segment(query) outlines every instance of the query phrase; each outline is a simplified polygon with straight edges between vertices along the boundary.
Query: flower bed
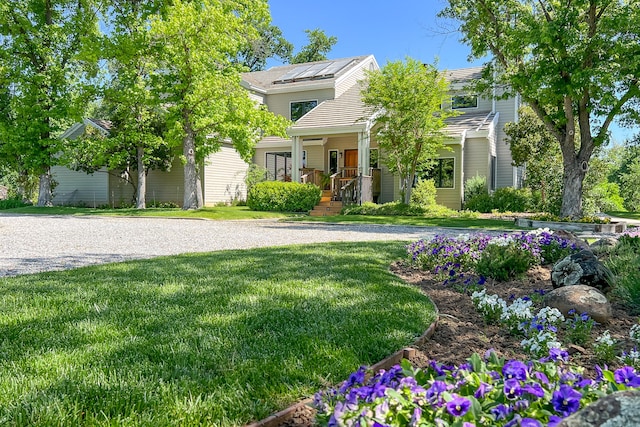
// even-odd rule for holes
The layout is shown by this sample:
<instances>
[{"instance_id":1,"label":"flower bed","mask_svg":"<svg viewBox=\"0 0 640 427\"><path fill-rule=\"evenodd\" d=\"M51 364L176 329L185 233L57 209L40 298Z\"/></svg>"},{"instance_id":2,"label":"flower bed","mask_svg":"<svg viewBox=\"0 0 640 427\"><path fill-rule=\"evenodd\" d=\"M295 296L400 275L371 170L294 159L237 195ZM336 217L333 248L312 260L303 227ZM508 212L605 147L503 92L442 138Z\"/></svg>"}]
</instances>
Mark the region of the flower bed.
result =
<instances>
[{"instance_id":1,"label":"flower bed","mask_svg":"<svg viewBox=\"0 0 640 427\"><path fill-rule=\"evenodd\" d=\"M547 221L524 218L516 218L515 223L518 227L541 228L548 228L554 230L563 230L575 232L581 232L585 231L597 233L623 233L626 229L627 225L625 222L595 223L560 221Z\"/></svg>"}]
</instances>

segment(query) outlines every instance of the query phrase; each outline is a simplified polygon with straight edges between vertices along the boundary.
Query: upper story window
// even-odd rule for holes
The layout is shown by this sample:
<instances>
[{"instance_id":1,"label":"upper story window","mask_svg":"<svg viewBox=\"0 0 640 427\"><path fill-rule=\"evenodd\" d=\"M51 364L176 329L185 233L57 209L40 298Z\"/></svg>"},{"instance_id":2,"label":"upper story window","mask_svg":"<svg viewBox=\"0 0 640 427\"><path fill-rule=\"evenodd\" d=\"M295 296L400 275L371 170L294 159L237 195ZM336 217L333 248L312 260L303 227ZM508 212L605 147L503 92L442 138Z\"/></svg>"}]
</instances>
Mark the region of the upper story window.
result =
<instances>
[{"instance_id":1,"label":"upper story window","mask_svg":"<svg viewBox=\"0 0 640 427\"><path fill-rule=\"evenodd\" d=\"M452 109L457 109L478 108L478 95L459 95L452 97L451 106Z\"/></svg>"},{"instance_id":2,"label":"upper story window","mask_svg":"<svg viewBox=\"0 0 640 427\"><path fill-rule=\"evenodd\" d=\"M309 100L307 101L296 101L290 103L290 117L292 121L297 121L301 117L314 108L318 105L318 100Z\"/></svg>"}]
</instances>

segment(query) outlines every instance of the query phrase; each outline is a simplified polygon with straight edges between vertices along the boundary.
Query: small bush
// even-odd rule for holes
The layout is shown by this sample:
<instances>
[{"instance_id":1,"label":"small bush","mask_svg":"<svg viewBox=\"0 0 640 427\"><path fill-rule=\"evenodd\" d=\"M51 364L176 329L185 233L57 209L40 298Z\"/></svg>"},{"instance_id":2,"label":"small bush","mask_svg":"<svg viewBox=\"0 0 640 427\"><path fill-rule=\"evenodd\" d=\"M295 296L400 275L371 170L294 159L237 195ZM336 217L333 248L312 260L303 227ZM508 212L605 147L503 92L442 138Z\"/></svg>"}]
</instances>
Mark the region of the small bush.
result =
<instances>
[{"instance_id":1,"label":"small bush","mask_svg":"<svg viewBox=\"0 0 640 427\"><path fill-rule=\"evenodd\" d=\"M640 267L640 237L635 237L624 235L618 239L616 247L614 248L605 264L612 272L615 277L613 292L629 309L632 314L640 314Z\"/></svg>"},{"instance_id":2,"label":"small bush","mask_svg":"<svg viewBox=\"0 0 640 427\"><path fill-rule=\"evenodd\" d=\"M246 175L244 179L247 191L248 192L252 189L254 185L260 182L264 182L273 179L272 175L267 169L256 164L251 164L247 170Z\"/></svg>"},{"instance_id":3,"label":"small bush","mask_svg":"<svg viewBox=\"0 0 640 427\"><path fill-rule=\"evenodd\" d=\"M489 277L501 281L507 280L521 276L526 273L531 266L535 265L536 261L530 252L521 250L517 245L513 244L504 245L494 244L489 244L482 252L475 269L476 273L482 276Z\"/></svg>"},{"instance_id":4,"label":"small bush","mask_svg":"<svg viewBox=\"0 0 640 427\"><path fill-rule=\"evenodd\" d=\"M398 201L382 204L378 204L367 202L360 205L353 205L343 208L342 215L359 215L382 216L413 216L436 217L463 217L470 218L478 216L474 213L466 211L459 213L441 205L435 204L427 206L423 206L415 204L407 204Z\"/></svg>"},{"instance_id":5,"label":"small bush","mask_svg":"<svg viewBox=\"0 0 640 427\"><path fill-rule=\"evenodd\" d=\"M29 206L30 204L23 202L20 198L14 197L13 197L4 200L0 200L0 210L3 210Z\"/></svg>"},{"instance_id":6,"label":"small bush","mask_svg":"<svg viewBox=\"0 0 640 427\"><path fill-rule=\"evenodd\" d=\"M472 199L477 196L484 195L488 195L488 189L486 179L486 177L477 175L465 181L464 188L464 200L467 201Z\"/></svg>"},{"instance_id":7,"label":"small bush","mask_svg":"<svg viewBox=\"0 0 640 427\"><path fill-rule=\"evenodd\" d=\"M178 208L180 207L177 203L173 202L166 202L154 201L148 204L147 203L147 208L169 209Z\"/></svg>"},{"instance_id":8,"label":"small bush","mask_svg":"<svg viewBox=\"0 0 640 427\"><path fill-rule=\"evenodd\" d=\"M470 210L479 212L484 213L490 213L493 209L493 200L491 195L487 194L480 194L473 197L465 202L465 208Z\"/></svg>"},{"instance_id":9,"label":"small bush","mask_svg":"<svg viewBox=\"0 0 640 427\"><path fill-rule=\"evenodd\" d=\"M411 195L410 204L414 205L425 206L431 206L436 204L436 189L435 184L433 179L429 179L425 180L419 180L413 189Z\"/></svg>"},{"instance_id":10,"label":"small bush","mask_svg":"<svg viewBox=\"0 0 640 427\"><path fill-rule=\"evenodd\" d=\"M251 210L262 211L297 212L303 212L311 210L320 200L321 196L321 192L320 188L312 184L304 184L293 182L268 181L266 182L260 182L253 185L247 196L247 205Z\"/></svg>"}]
</instances>

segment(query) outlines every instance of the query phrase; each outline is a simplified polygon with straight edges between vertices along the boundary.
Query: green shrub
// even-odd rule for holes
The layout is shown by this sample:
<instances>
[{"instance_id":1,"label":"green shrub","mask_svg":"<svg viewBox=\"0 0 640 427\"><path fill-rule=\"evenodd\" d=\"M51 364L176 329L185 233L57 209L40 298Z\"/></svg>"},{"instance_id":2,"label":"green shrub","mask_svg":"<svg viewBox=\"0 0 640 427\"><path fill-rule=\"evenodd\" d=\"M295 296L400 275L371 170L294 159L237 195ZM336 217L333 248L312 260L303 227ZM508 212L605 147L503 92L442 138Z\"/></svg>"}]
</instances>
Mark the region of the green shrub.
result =
<instances>
[{"instance_id":1,"label":"green shrub","mask_svg":"<svg viewBox=\"0 0 640 427\"><path fill-rule=\"evenodd\" d=\"M0 210L3 210L29 206L29 204L24 202L19 198L17 197L13 197L4 200L0 200Z\"/></svg>"},{"instance_id":2,"label":"green shrub","mask_svg":"<svg viewBox=\"0 0 640 427\"><path fill-rule=\"evenodd\" d=\"M266 181L257 183L253 185L247 196L247 205L251 210L262 211L297 212L302 212L311 210L320 200L321 196L321 192L320 188L312 184L304 184L293 182Z\"/></svg>"},{"instance_id":3,"label":"green shrub","mask_svg":"<svg viewBox=\"0 0 640 427\"><path fill-rule=\"evenodd\" d=\"M475 270L477 274L497 280L503 281L524 275L530 267L534 265L536 261L530 251L524 251L514 243L510 243L506 245L494 244L493 243L486 246L478 260Z\"/></svg>"},{"instance_id":4,"label":"green shrub","mask_svg":"<svg viewBox=\"0 0 640 427\"><path fill-rule=\"evenodd\" d=\"M360 205L353 205L343 208L342 215L359 215L382 216L414 216L437 217L454 217L463 216L469 218L477 216L473 213L467 211L459 213L444 206L435 204L427 206L422 206L415 204L408 205L398 201L382 204L378 204L367 202Z\"/></svg>"},{"instance_id":5,"label":"green shrub","mask_svg":"<svg viewBox=\"0 0 640 427\"><path fill-rule=\"evenodd\" d=\"M612 293L624 303L629 309L632 314L640 314L640 267L640 237L633 237L624 235L619 238L616 246L611 252L609 258L605 261L605 266L609 268L615 277Z\"/></svg>"},{"instance_id":6,"label":"green shrub","mask_svg":"<svg viewBox=\"0 0 640 427\"><path fill-rule=\"evenodd\" d=\"M273 179L272 175L267 169L256 164L251 164L247 170L246 175L244 181L248 192L252 189L254 185L260 182L264 182Z\"/></svg>"},{"instance_id":7,"label":"green shrub","mask_svg":"<svg viewBox=\"0 0 640 427\"><path fill-rule=\"evenodd\" d=\"M466 180L464 186L464 198L465 202L472 199L477 196L484 195L488 195L488 189L486 180L485 176L476 175L476 176Z\"/></svg>"},{"instance_id":8,"label":"green shrub","mask_svg":"<svg viewBox=\"0 0 640 427\"><path fill-rule=\"evenodd\" d=\"M422 179L417 182L411 193L410 204L414 205L425 206L431 206L436 204L436 189L435 184L433 179L422 180Z\"/></svg>"},{"instance_id":9,"label":"green shrub","mask_svg":"<svg viewBox=\"0 0 640 427\"><path fill-rule=\"evenodd\" d=\"M465 208L470 210L479 212L484 213L490 213L493 209L493 200L491 194L480 194L473 197L465 202Z\"/></svg>"},{"instance_id":10,"label":"green shrub","mask_svg":"<svg viewBox=\"0 0 640 427\"><path fill-rule=\"evenodd\" d=\"M624 211L624 200L620 195L620 189L617 183L603 182L593 187L583 199L583 214L593 214L599 212Z\"/></svg>"},{"instance_id":11,"label":"green shrub","mask_svg":"<svg viewBox=\"0 0 640 427\"><path fill-rule=\"evenodd\" d=\"M504 212L508 211L513 212L524 212L529 211L532 204L533 197L530 189L526 188L520 189L516 189L509 187L503 187L495 190L493 194L494 209Z\"/></svg>"}]
</instances>

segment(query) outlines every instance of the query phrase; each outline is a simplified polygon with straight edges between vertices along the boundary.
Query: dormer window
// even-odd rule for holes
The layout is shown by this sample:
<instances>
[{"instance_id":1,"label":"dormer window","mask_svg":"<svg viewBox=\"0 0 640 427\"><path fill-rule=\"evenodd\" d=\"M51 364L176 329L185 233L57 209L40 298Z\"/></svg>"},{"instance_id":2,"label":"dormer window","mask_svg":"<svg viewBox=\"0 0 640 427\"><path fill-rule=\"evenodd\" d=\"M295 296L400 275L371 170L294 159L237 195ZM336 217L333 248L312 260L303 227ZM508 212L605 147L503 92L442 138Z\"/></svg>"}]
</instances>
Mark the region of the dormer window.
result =
<instances>
[{"instance_id":1,"label":"dormer window","mask_svg":"<svg viewBox=\"0 0 640 427\"><path fill-rule=\"evenodd\" d=\"M292 121L296 121L314 108L318 105L318 100L308 100L306 101L295 101L290 103L290 117Z\"/></svg>"},{"instance_id":2,"label":"dormer window","mask_svg":"<svg viewBox=\"0 0 640 427\"><path fill-rule=\"evenodd\" d=\"M458 95L452 97L451 106L453 110L457 109L461 109L478 108L478 95Z\"/></svg>"}]
</instances>

